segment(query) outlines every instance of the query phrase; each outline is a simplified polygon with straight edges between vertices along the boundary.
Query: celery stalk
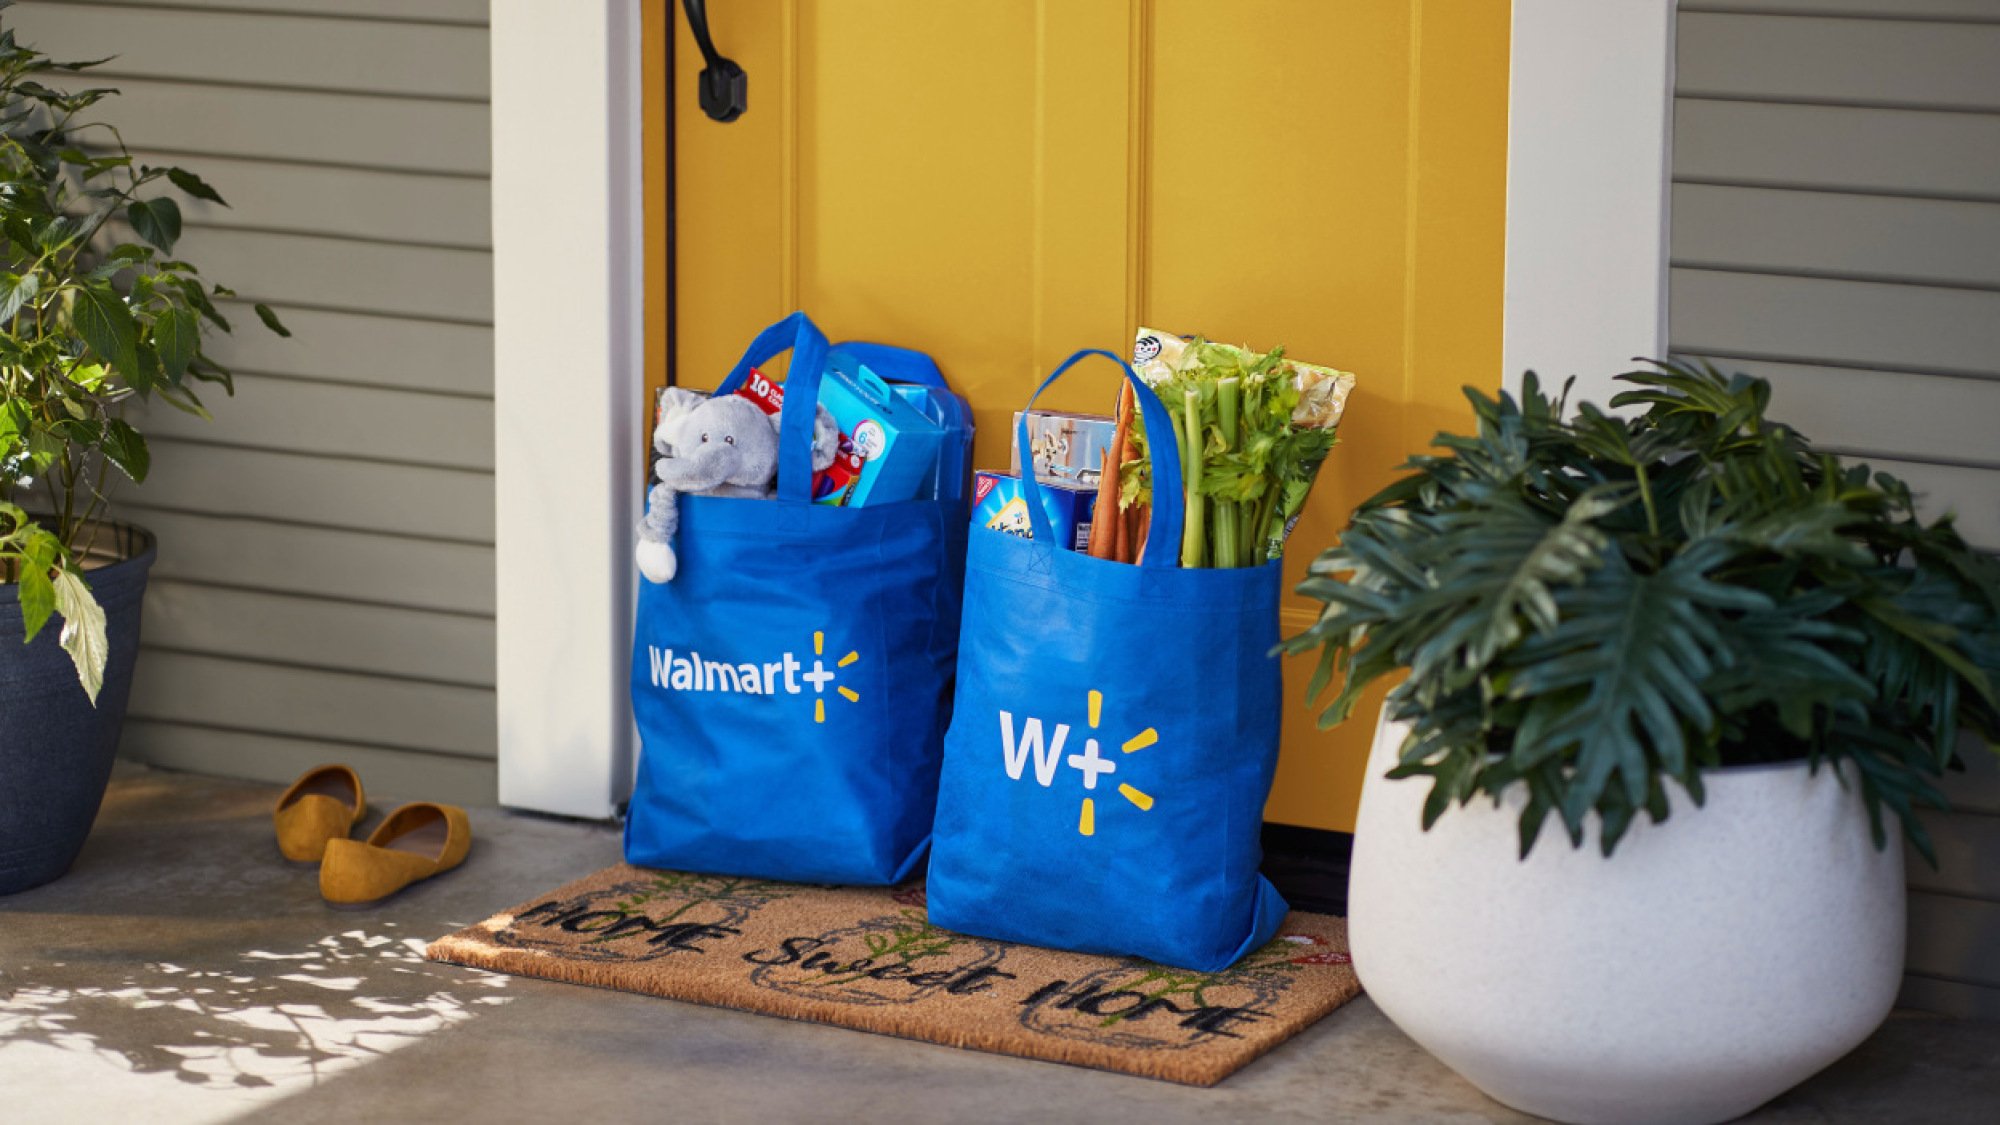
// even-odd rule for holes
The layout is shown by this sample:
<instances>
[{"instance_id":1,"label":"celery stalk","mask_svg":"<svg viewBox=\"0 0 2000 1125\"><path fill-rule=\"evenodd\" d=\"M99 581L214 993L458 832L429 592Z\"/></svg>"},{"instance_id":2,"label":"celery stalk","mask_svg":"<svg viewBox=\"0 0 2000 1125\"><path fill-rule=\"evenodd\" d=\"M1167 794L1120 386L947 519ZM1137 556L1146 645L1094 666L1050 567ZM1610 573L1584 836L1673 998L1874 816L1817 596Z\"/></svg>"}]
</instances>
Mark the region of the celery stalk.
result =
<instances>
[{"instance_id":1,"label":"celery stalk","mask_svg":"<svg viewBox=\"0 0 2000 1125\"><path fill-rule=\"evenodd\" d=\"M1182 552L1182 567L1200 567L1204 565L1205 529L1205 498L1198 488L1203 472L1204 441L1199 408L1199 393L1191 389L1184 394L1184 424L1182 436L1185 444L1186 455L1182 465L1185 505Z\"/></svg>"},{"instance_id":2,"label":"celery stalk","mask_svg":"<svg viewBox=\"0 0 2000 1125\"><path fill-rule=\"evenodd\" d=\"M1234 568L1241 565L1240 505L1237 501L1217 498L1212 555L1216 567ZM1240 444L1239 425L1241 381L1235 377L1226 377L1218 381L1216 402L1224 453L1234 452Z\"/></svg>"}]
</instances>

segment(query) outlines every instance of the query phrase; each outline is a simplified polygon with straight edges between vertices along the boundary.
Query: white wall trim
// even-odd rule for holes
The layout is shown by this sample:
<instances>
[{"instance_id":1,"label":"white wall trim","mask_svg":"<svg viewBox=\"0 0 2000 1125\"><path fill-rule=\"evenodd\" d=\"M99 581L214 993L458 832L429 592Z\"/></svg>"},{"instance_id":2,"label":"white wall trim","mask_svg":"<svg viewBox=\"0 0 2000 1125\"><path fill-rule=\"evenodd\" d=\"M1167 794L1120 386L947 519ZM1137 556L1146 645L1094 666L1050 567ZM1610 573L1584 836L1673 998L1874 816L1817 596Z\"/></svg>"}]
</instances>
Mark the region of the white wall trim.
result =
<instances>
[{"instance_id":1,"label":"white wall trim","mask_svg":"<svg viewBox=\"0 0 2000 1125\"><path fill-rule=\"evenodd\" d=\"M629 792L634 741L627 694L633 585L630 543L641 502L643 287L639 0L555 4L542 0L492 0L491 15L496 461L497 697L501 804L580 817L608 818Z\"/></svg>"},{"instance_id":2,"label":"white wall trim","mask_svg":"<svg viewBox=\"0 0 2000 1125\"><path fill-rule=\"evenodd\" d=\"M1666 346L1668 226L1675 3L1671 0L1514 0L1511 45L1503 347L1503 383L1516 388L1523 372L1533 368L1547 385L1578 376L1573 398L1603 403L1615 392L1611 377L1633 367L1632 357L1663 355Z\"/></svg>"}]
</instances>

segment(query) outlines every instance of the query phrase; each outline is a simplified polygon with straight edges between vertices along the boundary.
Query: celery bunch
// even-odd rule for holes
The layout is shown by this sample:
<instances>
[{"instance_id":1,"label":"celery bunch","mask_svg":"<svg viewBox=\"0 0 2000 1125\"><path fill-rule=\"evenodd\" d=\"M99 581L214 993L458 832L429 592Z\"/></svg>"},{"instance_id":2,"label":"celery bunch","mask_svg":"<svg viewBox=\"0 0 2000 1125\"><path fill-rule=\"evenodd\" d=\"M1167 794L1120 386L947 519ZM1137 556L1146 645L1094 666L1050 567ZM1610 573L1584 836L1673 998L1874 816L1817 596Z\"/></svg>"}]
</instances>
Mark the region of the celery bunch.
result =
<instances>
[{"instance_id":1,"label":"celery bunch","mask_svg":"<svg viewBox=\"0 0 2000 1125\"><path fill-rule=\"evenodd\" d=\"M1153 365L1149 381L1171 416L1183 471L1186 513L1180 552L1181 566L1226 568L1260 565L1281 557L1286 530L1302 508L1319 467L1336 441L1335 424L1352 376L1315 369L1307 376L1278 349L1263 354L1196 338L1174 357L1170 366ZM1124 506L1151 500L1150 457L1123 466L1120 499ZM1321 383L1333 378L1340 400L1331 413L1318 401L1302 403L1308 379ZM1142 427L1133 426L1130 434L1144 452Z\"/></svg>"}]
</instances>

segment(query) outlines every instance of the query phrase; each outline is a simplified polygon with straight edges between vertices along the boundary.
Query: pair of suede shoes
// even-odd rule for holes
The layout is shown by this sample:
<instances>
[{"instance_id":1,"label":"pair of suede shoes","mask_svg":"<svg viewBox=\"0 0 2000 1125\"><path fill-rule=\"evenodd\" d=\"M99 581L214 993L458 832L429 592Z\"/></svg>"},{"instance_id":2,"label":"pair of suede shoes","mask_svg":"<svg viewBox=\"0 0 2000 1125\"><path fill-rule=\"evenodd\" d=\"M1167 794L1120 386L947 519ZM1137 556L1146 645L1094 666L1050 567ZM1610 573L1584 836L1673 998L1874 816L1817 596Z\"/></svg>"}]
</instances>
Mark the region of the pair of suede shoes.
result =
<instances>
[{"instance_id":1,"label":"pair of suede shoes","mask_svg":"<svg viewBox=\"0 0 2000 1125\"><path fill-rule=\"evenodd\" d=\"M296 863L318 864L321 894L330 904L346 907L377 903L412 884L459 866L469 852L471 834L468 816L460 807L430 802L407 803L392 811L365 841L350 839L350 831L366 815L366 796L358 774L346 765L330 764L309 769L280 796L273 814L278 847L286 859Z\"/></svg>"}]
</instances>

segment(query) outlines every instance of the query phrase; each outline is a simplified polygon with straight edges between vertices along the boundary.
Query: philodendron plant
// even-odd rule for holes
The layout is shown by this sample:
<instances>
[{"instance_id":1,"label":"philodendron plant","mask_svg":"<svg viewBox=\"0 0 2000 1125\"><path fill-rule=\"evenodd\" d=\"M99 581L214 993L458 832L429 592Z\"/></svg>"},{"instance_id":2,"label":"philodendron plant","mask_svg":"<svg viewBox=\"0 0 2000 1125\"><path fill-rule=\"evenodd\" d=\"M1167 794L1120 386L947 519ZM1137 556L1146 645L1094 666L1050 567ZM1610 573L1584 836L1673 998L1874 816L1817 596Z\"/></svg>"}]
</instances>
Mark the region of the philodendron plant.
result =
<instances>
[{"instance_id":1,"label":"philodendron plant","mask_svg":"<svg viewBox=\"0 0 2000 1125\"><path fill-rule=\"evenodd\" d=\"M154 399L206 418L195 383L231 388L229 372L204 351L204 334L231 327L214 302L235 294L203 280L195 266L172 255L183 225L179 205L161 188L222 205L223 199L197 175L177 167L151 167L135 162L117 129L88 114L115 89L58 90L44 83L59 74L82 72L97 63L59 63L16 41L11 29L0 28L0 391L0 581L15 583L30 642L55 614L63 618L61 640L93 702L101 686L107 652L104 615L90 593L85 564L96 553L112 486L119 476L142 482L149 468L148 445L124 415L132 400ZM289 335L270 309L256 304L255 312L270 331Z\"/></svg>"},{"instance_id":2,"label":"philodendron plant","mask_svg":"<svg viewBox=\"0 0 2000 1125\"><path fill-rule=\"evenodd\" d=\"M1619 377L1633 386L1610 403L1642 409L1628 418L1545 394L1530 373L1519 399L1468 391L1478 423L1476 435L1438 437L1439 454L1412 457L1406 475L1363 504L1336 546L1318 557L1300 591L1326 604L1315 626L1286 643L1291 652L1321 649L1312 694L1339 683L1321 725L1347 718L1369 683L1408 670L1388 696L1388 717L1413 724L1391 777L1431 777L1425 828L1455 805L1525 786L1519 841L1525 857L1551 814L1578 846L1594 813L1607 856L1640 813L1664 821L1671 783L1701 802L1705 769L1789 760L1840 764L1864 795L1878 847L1886 843L1883 808L1894 812L1914 846L1936 862L1914 808L1943 802L1933 781L1954 764L1962 730L1992 743L2000 733L2000 562L1969 547L1946 517L1925 523L1903 481L1816 451L1798 432L1767 417L1770 387L1764 380L1674 362Z\"/></svg>"}]
</instances>

